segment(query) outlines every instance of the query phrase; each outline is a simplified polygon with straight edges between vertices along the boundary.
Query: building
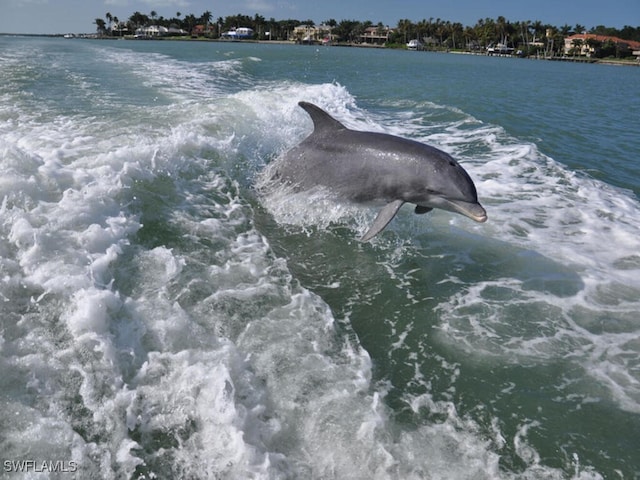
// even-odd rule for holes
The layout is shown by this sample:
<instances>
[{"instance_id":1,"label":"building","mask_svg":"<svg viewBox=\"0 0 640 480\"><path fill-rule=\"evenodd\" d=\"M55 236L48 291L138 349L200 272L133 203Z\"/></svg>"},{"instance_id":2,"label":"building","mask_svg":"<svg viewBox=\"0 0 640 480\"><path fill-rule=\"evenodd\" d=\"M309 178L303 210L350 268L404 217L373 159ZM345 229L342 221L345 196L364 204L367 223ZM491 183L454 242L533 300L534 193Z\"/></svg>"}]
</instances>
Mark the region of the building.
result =
<instances>
[{"instance_id":1,"label":"building","mask_svg":"<svg viewBox=\"0 0 640 480\"><path fill-rule=\"evenodd\" d=\"M151 25L136 29L135 33L135 37L140 38L158 37L171 36L182 36L187 34L187 32L173 25L167 28L167 27L156 25Z\"/></svg>"},{"instance_id":2,"label":"building","mask_svg":"<svg viewBox=\"0 0 640 480\"><path fill-rule=\"evenodd\" d=\"M164 36L168 35L168 28L163 26L155 25L151 25L149 26L141 27L135 30L135 37L157 37Z\"/></svg>"},{"instance_id":3,"label":"building","mask_svg":"<svg viewBox=\"0 0 640 480\"><path fill-rule=\"evenodd\" d=\"M192 38L201 37L206 35L210 35L213 33L213 29L214 29L213 25L207 24L208 25L201 24L197 24L192 28L191 33Z\"/></svg>"},{"instance_id":4,"label":"building","mask_svg":"<svg viewBox=\"0 0 640 480\"><path fill-rule=\"evenodd\" d=\"M306 25L300 25L294 28L289 38L299 43L317 43L319 42L328 43L333 40L333 36L331 33L331 27L323 24L318 26Z\"/></svg>"},{"instance_id":5,"label":"building","mask_svg":"<svg viewBox=\"0 0 640 480\"><path fill-rule=\"evenodd\" d=\"M619 37L582 33L584 34L575 34L565 38L564 43L564 51L565 55L575 54L590 57L596 52L597 47L609 43L615 45L616 49L622 52L631 54L633 51L640 50L640 42L617 38Z\"/></svg>"},{"instance_id":6,"label":"building","mask_svg":"<svg viewBox=\"0 0 640 480\"><path fill-rule=\"evenodd\" d=\"M360 36L360 42L368 44L382 45L388 42L390 35L394 31L387 26L385 27L377 26L371 26L366 28L364 32Z\"/></svg>"},{"instance_id":7,"label":"building","mask_svg":"<svg viewBox=\"0 0 640 480\"><path fill-rule=\"evenodd\" d=\"M124 22L114 22L111 26L111 35L114 36L122 36L127 35L129 34L129 30L127 24Z\"/></svg>"}]
</instances>

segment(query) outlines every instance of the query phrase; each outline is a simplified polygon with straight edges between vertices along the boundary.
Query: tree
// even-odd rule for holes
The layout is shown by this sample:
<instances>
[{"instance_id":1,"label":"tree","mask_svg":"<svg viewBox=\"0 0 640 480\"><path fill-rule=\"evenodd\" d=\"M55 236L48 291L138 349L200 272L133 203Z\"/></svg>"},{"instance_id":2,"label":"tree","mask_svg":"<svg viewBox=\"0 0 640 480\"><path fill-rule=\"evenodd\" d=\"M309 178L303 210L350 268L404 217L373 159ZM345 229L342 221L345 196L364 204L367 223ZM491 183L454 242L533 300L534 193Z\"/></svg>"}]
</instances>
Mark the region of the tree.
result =
<instances>
[{"instance_id":1,"label":"tree","mask_svg":"<svg viewBox=\"0 0 640 480\"><path fill-rule=\"evenodd\" d=\"M438 40L438 44L441 48L442 47L447 31L447 27L445 23L439 18L437 18L435 22L435 34Z\"/></svg>"},{"instance_id":2,"label":"tree","mask_svg":"<svg viewBox=\"0 0 640 480\"><path fill-rule=\"evenodd\" d=\"M397 26L399 32L403 35L404 44L407 44L409 39L410 33L412 33L413 27L413 23L408 19L400 19Z\"/></svg>"},{"instance_id":3,"label":"tree","mask_svg":"<svg viewBox=\"0 0 640 480\"><path fill-rule=\"evenodd\" d=\"M408 19L400 19L395 30L391 31L380 22L375 27L377 36L383 36L387 31L389 43L406 43L411 39L417 38L427 45L454 48L465 47L470 50L480 50L496 43L502 43L525 50L528 55L538 53L543 43L545 57L564 53L564 39L571 33L582 33L587 29L578 23L573 27L567 24L560 27L542 24L539 20L510 22L502 15L495 19L489 18L480 19L472 27L432 17L415 23ZM158 15L153 9L149 17L137 11L126 22L121 22L109 12L105 13L106 22L102 19L95 19L94 23L99 34L122 35L124 29L134 30L151 23L168 27L178 27L192 32L196 24L205 24L207 32L211 34L212 12L206 11L199 17L189 14L184 16L179 10L174 18L168 19ZM271 17L268 21L258 13L252 17L239 14L217 18L217 33L239 27L249 27L255 30L259 38L263 38L268 31L270 39L290 39L292 30L302 24L314 25L312 20L301 22L295 19L279 20ZM373 22L344 19L339 22L332 18L323 22L338 40L348 42L358 42L366 28L373 26ZM579 45L576 41L570 51L574 55L580 54L587 44L595 56L625 56L631 53L625 42L596 43L588 40ZM589 31L594 34L636 41L640 41L640 27L627 26L619 29L598 25ZM329 33L325 29L321 33L325 37Z\"/></svg>"},{"instance_id":4,"label":"tree","mask_svg":"<svg viewBox=\"0 0 640 480\"><path fill-rule=\"evenodd\" d=\"M463 37L465 41L465 48L470 51L474 51L479 49L479 45L477 36L473 27L466 26L463 31Z\"/></svg>"},{"instance_id":5,"label":"tree","mask_svg":"<svg viewBox=\"0 0 640 480\"><path fill-rule=\"evenodd\" d=\"M334 28L334 32L338 38L339 41L350 42L354 42L354 32L356 28L360 22L353 20L343 20L338 23L338 25Z\"/></svg>"},{"instance_id":6,"label":"tree","mask_svg":"<svg viewBox=\"0 0 640 480\"><path fill-rule=\"evenodd\" d=\"M450 24L450 28L452 48L455 49L457 48L456 38L459 40L464 37L464 28L462 24L458 22Z\"/></svg>"},{"instance_id":7,"label":"tree","mask_svg":"<svg viewBox=\"0 0 640 480\"><path fill-rule=\"evenodd\" d=\"M129 19L130 23L134 26L134 30L140 27L147 25L149 22L149 18L147 15L143 14L138 11L137 11L129 17Z\"/></svg>"},{"instance_id":8,"label":"tree","mask_svg":"<svg viewBox=\"0 0 640 480\"><path fill-rule=\"evenodd\" d=\"M293 19L288 19L286 20L281 20L276 22L276 26L275 28L278 33L274 36L278 39L285 40L290 40L292 32L296 27L302 24L299 20Z\"/></svg>"},{"instance_id":9,"label":"tree","mask_svg":"<svg viewBox=\"0 0 640 480\"><path fill-rule=\"evenodd\" d=\"M571 52L575 58L576 54L576 53L580 55L582 50L583 43L583 39L574 39L571 41L572 49L571 47Z\"/></svg>"},{"instance_id":10,"label":"tree","mask_svg":"<svg viewBox=\"0 0 640 480\"><path fill-rule=\"evenodd\" d=\"M259 40L262 35L266 21L266 19L262 16L256 13L254 16L253 21L253 28L255 31Z\"/></svg>"},{"instance_id":11,"label":"tree","mask_svg":"<svg viewBox=\"0 0 640 480\"><path fill-rule=\"evenodd\" d=\"M623 39L627 40L638 41L640 42L640 26L634 28L626 24L621 30L617 32L617 35L612 36L618 36Z\"/></svg>"},{"instance_id":12,"label":"tree","mask_svg":"<svg viewBox=\"0 0 640 480\"><path fill-rule=\"evenodd\" d=\"M114 27L118 29L118 36L122 36L122 33L123 25L119 20L117 16L115 16L114 15L113 20ZM113 36L113 29L111 29L111 33Z\"/></svg>"},{"instance_id":13,"label":"tree","mask_svg":"<svg viewBox=\"0 0 640 480\"><path fill-rule=\"evenodd\" d=\"M200 20L204 25L205 23L205 27L207 27L211 21L212 17L212 13L211 12L207 10L201 15Z\"/></svg>"},{"instance_id":14,"label":"tree","mask_svg":"<svg viewBox=\"0 0 640 480\"><path fill-rule=\"evenodd\" d=\"M105 17L107 20L107 27L106 27L109 32L111 32L111 26L113 21L113 17L111 13L109 12L108 11L105 15Z\"/></svg>"},{"instance_id":15,"label":"tree","mask_svg":"<svg viewBox=\"0 0 640 480\"><path fill-rule=\"evenodd\" d=\"M332 18L330 19L323 22L323 23L328 26L332 28L335 28L337 25L338 24L336 20Z\"/></svg>"},{"instance_id":16,"label":"tree","mask_svg":"<svg viewBox=\"0 0 640 480\"><path fill-rule=\"evenodd\" d=\"M521 38L523 45L528 54L529 49L530 40L531 20L528 20L517 23ZM534 35L534 42L535 40L535 33Z\"/></svg>"},{"instance_id":17,"label":"tree","mask_svg":"<svg viewBox=\"0 0 640 480\"><path fill-rule=\"evenodd\" d=\"M104 35L105 31L106 25L105 21L101 18L96 18L94 22L96 26L98 35Z\"/></svg>"}]
</instances>

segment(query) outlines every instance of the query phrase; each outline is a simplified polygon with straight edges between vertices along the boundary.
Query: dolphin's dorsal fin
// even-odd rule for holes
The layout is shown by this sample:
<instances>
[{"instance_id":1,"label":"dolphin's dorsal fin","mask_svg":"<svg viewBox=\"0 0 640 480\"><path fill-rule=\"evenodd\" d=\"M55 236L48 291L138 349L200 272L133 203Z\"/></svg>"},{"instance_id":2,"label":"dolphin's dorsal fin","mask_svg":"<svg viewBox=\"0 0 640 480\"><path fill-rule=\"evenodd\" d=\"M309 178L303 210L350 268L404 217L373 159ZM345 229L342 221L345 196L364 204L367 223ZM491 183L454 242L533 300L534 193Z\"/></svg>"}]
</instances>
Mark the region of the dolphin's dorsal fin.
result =
<instances>
[{"instance_id":1,"label":"dolphin's dorsal fin","mask_svg":"<svg viewBox=\"0 0 640 480\"><path fill-rule=\"evenodd\" d=\"M342 123L336 120L318 106L308 102L301 101L297 104L306 111L310 116L314 124L314 133L329 133L341 130L345 130L346 128Z\"/></svg>"},{"instance_id":2,"label":"dolphin's dorsal fin","mask_svg":"<svg viewBox=\"0 0 640 480\"><path fill-rule=\"evenodd\" d=\"M379 213L374 221L374 222L367 232L359 241L366 242L382 231L394 217L405 201L398 199L386 205Z\"/></svg>"}]
</instances>

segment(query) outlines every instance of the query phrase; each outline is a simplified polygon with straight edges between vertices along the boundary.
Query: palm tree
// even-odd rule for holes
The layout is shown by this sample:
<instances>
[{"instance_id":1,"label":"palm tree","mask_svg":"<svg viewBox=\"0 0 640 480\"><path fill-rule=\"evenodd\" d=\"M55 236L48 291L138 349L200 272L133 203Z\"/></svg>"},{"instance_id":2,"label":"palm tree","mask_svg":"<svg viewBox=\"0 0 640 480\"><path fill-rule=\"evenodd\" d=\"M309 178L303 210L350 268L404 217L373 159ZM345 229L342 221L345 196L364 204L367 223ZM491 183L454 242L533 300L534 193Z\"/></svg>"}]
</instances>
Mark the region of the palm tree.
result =
<instances>
[{"instance_id":1,"label":"palm tree","mask_svg":"<svg viewBox=\"0 0 640 480\"><path fill-rule=\"evenodd\" d=\"M107 25L107 29L110 33L111 29L111 25L113 21L113 17L111 13L109 12L108 11L105 15L105 19L106 18L108 23Z\"/></svg>"},{"instance_id":2,"label":"palm tree","mask_svg":"<svg viewBox=\"0 0 640 480\"><path fill-rule=\"evenodd\" d=\"M436 21L436 27L435 32L438 38L439 42L439 45L441 48L444 42L444 38L448 31L447 23L443 21L439 18L437 18Z\"/></svg>"},{"instance_id":3,"label":"palm tree","mask_svg":"<svg viewBox=\"0 0 640 480\"><path fill-rule=\"evenodd\" d=\"M200 20L205 24L205 28L209 24L212 18L212 14L210 11L206 11L201 15Z\"/></svg>"},{"instance_id":4,"label":"palm tree","mask_svg":"<svg viewBox=\"0 0 640 480\"><path fill-rule=\"evenodd\" d=\"M574 58L576 54L577 53L581 54L583 44L583 40L581 39L573 39L571 43L572 45L572 50Z\"/></svg>"},{"instance_id":5,"label":"palm tree","mask_svg":"<svg viewBox=\"0 0 640 480\"><path fill-rule=\"evenodd\" d=\"M531 21L529 20L520 22L516 22L516 26L519 28L522 41L525 47L525 51L529 54L529 35L531 27Z\"/></svg>"},{"instance_id":6,"label":"palm tree","mask_svg":"<svg viewBox=\"0 0 640 480\"><path fill-rule=\"evenodd\" d=\"M464 28L463 36L465 37L466 47L469 51L475 51L480 48L478 32L474 27L468 26Z\"/></svg>"},{"instance_id":7,"label":"palm tree","mask_svg":"<svg viewBox=\"0 0 640 480\"><path fill-rule=\"evenodd\" d=\"M425 42L425 38L428 34L429 30L429 24L426 19L424 19L420 21L415 25L416 31L416 36L419 41L423 43Z\"/></svg>"},{"instance_id":8,"label":"palm tree","mask_svg":"<svg viewBox=\"0 0 640 480\"><path fill-rule=\"evenodd\" d=\"M541 21L537 20L533 22L532 26L534 33L534 42L538 40L546 30L545 26L543 25Z\"/></svg>"},{"instance_id":9,"label":"palm tree","mask_svg":"<svg viewBox=\"0 0 640 480\"><path fill-rule=\"evenodd\" d=\"M262 16L256 13L253 20L253 24L256 32L259 40L262 35L263 27L266 21L266 19Z\"/></svg>"},{"instance_id":10,"label":"palm tree","mask_svg":"<svg viewBox=\"0 0 640 480\"><path fill-rule=\"evenodd\" d=\"M496 24L496 34L500 37L500 42L506 46L508 41L507 30L507 22L504 16L498 16Z\"/></svg>"},{"instance_id":11,"label":"palm tree","mask_svg":"<svg viewBox=\"0 0 640 480\"><path fill-rule=\"evenodd\" d=\"M456 35L460 38L464 36L464 28L462 24L458 22L457 22L450 24L450 29L452 41L452 46L455 51L456 48Z\"/></svg>"},{"instance_id":12,"label":"palm tree","mask_svg":"<svg viewBox=\"0 0 640 480\"><path fill-rule=\"evenodd\" d=\"M196 25L197 21L196 17L192 14L189 14L184 18L183 25L187 27L184 29L191 33L192 32L195 25Z\"/></svg>"},{"instance_id":13,"label":"palm tree","mask_svg":"<svg viewBox=\"0 0 640 480\"><path fill-rule=\"evenodd\" d=\"M404 37L404 44L408 43L408 36L411 29L413 25L410 19L402 19L398 21L398 25L397 27L399 31L403 33Z\"/></svg>"},{"instance_id":14,"label":"palm tree","mask_svg":"<svg viewBox=\"0 0 640 480\"><path fill-rule=\"evenodd\" d=\"M597 52L600 48L602 46L602 42L601 42L594 38L587 38L586 40L586 44L588 47L588 51L587 56L591 56Z\"/></svg>"},{"instance_id":15,"label":"palm tree","mask_svg":"<svg viewBox=\"0 0 640 480\"><path fill-rule=\"evenodd\" d=\"M98 35L102 35L104 34L106 25L104 20L100 18L96 18L93 23L96 24L97 31Z\"/></svg>"},{"instance_id":16,"label":"palm tree","mask_svg":"<svg viewBox=\"0 0 640 480\"><path fill-rule=\"evenodd\" d=\"M488 17L487 18L479 20L475 28L477 33L476 34L481 43L481 46L485 48L489 46L495 39L496 25L494 20Z\"/></svg>"}]
</instances>

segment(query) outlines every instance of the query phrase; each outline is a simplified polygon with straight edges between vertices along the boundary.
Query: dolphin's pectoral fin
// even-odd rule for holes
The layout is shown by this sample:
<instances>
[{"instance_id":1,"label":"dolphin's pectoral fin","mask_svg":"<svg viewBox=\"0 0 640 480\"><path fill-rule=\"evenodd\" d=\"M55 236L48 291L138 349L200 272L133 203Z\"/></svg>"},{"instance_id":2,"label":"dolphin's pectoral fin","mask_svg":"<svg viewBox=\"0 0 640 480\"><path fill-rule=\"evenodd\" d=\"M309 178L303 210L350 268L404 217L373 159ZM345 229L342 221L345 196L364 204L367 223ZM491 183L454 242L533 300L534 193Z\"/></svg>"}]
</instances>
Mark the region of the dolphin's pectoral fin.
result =
<instances>
[{"instance_id":1,"label":"dolphin's pectoral fin","mask_svg":"<svg viewBox=\"0 0 640 480\"><path fill-rule=\"evenodd\" d=\"M374 222L364 236L359 241L366 242L382 231L394 217L404 202L403 200L396 200L384 206L377 216Z\"/></svg>"},{"instance_id":2,"label":"dolphin's pectoral fin","mask_svg":"<svg viewBox=\"0 0 640 480\"><path fill-rule=\"evenodd\" d=\"M415 208L415 214L425 214L434 209L430 207L426 207L418 205Z\"/></svg>"}]
</instances>

